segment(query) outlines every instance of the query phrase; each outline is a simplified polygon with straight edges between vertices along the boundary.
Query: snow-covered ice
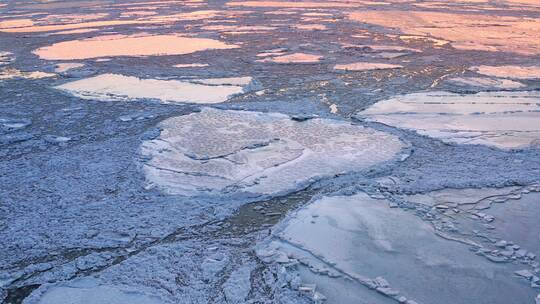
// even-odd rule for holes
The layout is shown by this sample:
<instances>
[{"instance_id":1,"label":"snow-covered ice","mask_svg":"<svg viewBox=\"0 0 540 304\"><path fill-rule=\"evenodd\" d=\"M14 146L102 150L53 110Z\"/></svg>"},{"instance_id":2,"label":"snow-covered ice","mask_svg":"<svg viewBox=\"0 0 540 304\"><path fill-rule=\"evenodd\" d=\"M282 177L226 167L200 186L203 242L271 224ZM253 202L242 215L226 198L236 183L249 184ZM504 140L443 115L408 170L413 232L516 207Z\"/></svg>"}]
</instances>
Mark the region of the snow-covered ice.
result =
<instances>
[{"instance_id":1,"label":"snow-covered ice","mask_svg":"<svg viewBox=\"0 0 540 304\"><path fill-rule=\"evenodd\" d=\"M294 190L316 178L352 171L359 171L379 163L390 160L405 146L397 137L367 128L357 126L341 121L315 118L304 121L296 121L284 114L218 110L207 108L201 112L169 119L161 124L162 131L159 138L145 142L142 147L142 154L150 159L144 167L148 181L157 185L168 193L188 195L219 194L247 192L257 194L275 194ZM197 140L204 137L204 141Z\"/></svg>"}]
</instances>

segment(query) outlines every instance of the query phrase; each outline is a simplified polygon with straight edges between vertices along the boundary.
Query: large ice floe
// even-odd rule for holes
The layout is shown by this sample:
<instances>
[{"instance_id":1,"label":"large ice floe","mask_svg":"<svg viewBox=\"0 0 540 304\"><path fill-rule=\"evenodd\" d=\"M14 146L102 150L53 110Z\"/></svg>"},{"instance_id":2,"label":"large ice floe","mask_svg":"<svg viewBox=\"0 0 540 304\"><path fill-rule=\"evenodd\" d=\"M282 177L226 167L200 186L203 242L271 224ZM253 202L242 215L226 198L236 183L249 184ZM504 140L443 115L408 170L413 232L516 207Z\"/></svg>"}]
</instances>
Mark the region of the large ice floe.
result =
<instances>
[{"instance_id":1,"label":"large ice floe","mask_svg":"<svg viewBox=\"0 0 540 304\"><path fill-rule=\"evenodd\" d=\"M536 92L483 92L475 94L457 94L439 91L440 92L422 92L399 96L379 102L358 114L359 118L378 122L396 127L414 130L420 134L440 139L446 142L464 144L480 144L503 148L522 148L540 143L540 124L536 123L540 120L540 94Z\"/></svg>"},{"instance_id":2,"label":"large ice floe","mask_svg":"<svg viewBox=\"0 0 540 304\"><path fill-rule=\"evenodd\" d=\"M227 44L218 40L203 38L186 37L178 35L153 35L139 34L137 35L105 35L86 39L67 41L57 43L37 49L33 52L42 59L51 60L75 60L117 56L150 56L179 55L188 54L200 51L216 49L231 49L238 48L238 46Z\"/></svg>"},{"instance_id":3,"label":"large ice floe","mask_svg":"<svg viewBox=\"0 0 540 304\"><path fill-rule=\"evenodd\" d=\"M207 104L220 103L225 101L234 95L243 93L255 86L251 77L214 78L210 79L167 80L151 79L143 79L132 76L127 76L116 74L103 74L97 76L66 83L55 87L83 99L87 99L113 101L123 101L137 99L156 99L163 103L203 103Z\"/></svg>"},{"instance_id":4,"label":"large ice floe","mask_svg":"<svg viewBox=\"0 0 540 304\"><path fill-rule=\"evenodd\" d=\"M222 195L243 193L253 195L272 195L294 190L318 178L353 171L360 171L376 164L392 159L406 145L395 136L346 122L335 120L315 118L309 119L292 117L281 114L211 109L207 108L198 113L168 119L160 125L163 130L157 139L146 141L142 146L142 154L149 159L143 167L149 182L158 186L169 193L190 196L218 194Z\"/></svg>"},{"instance_id":5,"label":"large ice floe","mask_svg":"<svg viewBox=\"0 0 540 304\"><path fill-rule=\"evenodd\" d=\"M536 292L514 276L514 272L526 266L509 263L494 263L473 253L467 245L439 237L431 224L423 220L412 211L392 207L389 200L381 198L372 198L363 192L352 196L322 197L290 216L275 228L273 235L257 247L256 253L265 263L278 263L293 279L296 273L300 277L291 281L292 286L311 293L314 299L328 298L327 303L408 303L464 304L468 303L485 304L528 303L536 297Z\"/></svg>"}]
</instances>

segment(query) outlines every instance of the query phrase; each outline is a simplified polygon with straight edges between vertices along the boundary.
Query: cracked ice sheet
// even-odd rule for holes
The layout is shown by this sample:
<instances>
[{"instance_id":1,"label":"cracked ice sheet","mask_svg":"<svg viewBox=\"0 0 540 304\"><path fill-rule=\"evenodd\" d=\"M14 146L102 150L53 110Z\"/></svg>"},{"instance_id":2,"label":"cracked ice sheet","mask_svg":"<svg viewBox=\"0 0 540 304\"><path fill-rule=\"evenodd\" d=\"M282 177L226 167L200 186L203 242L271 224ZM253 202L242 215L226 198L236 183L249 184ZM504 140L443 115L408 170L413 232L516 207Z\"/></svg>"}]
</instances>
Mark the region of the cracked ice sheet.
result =
<instances>
[{"instance_id":1,"label":"cracked ice sheet","mask_svg":"<svg viewBox=\"0 0 540 304\"><path fill-rule=\"evenodd\" d=\"M445 92L421 92L399 96L376 103L366 110L359 113L357 117L401 128L414 130L420 134L440 139L445 142L464 144L481 144L505 149L522 148L532 145L538 145L540 141L540 125L538 121L540 117L540 94L533 92L484 92L468 95L463 95Z\"/></svg>"},{"instance_id":2,"label":"cracked ice sheet","mask_svg":"<svg viewBox=\"0 0 540 304\"><path fill-rule=\"evenodd\" d=\"M226 78L206 79L198 79L186 81L173 80L141 79L136 77L113 74L103 74L101 75L67 83L54 88L65 91L78 97L85 99L111 101L122 101L134 99L157 99L164 103L204 103L208 104L224 102L234 95L243 93L245 88L251 83L251 77Z\"/></svg>"},{"instance_id":3,"label":"cracked ice sheet","mask_svg":"<svg viewBox=\"0 0 540 304\"><path fill-rule=\"evenodd\" d=\"M317 281L317 290L335 296L328 299L328 303L346 303L346 299L353 294L360 296L366 289L360 285L378 284L373 279L380 276L387 280L390 288L399 292L396 298L403 296L420 303L456 304L461 303L491 304L522 303L530 303L536 294L526 284L522 284L512 276L514 266L510 265L495 264L473 254L465 245L445 240L436 236L431 225L423 221L411 212L389 207L388 201L374 199L363 193L352 196L323 197L297 212L279 225L275 231L274 240L268 244L266 251L283 258L283 253L289 256L285 260L296 259L322 276L326 274L350 278L358 282L356 286L343 285L340 294L327 290L336 284L326 284L327 279ZM314 277L304 275L302 279L304 283L311 283Z\"/></svg>"},{"instance_id":4,"label":"cracked ice sheet","mask_svg":"<svg viewBox=\"0 0 540 304\"><path fill-rule=\"evenodd\" d=\"M395 136L341 121L316 118L300 122L284 114L219 110L206 108L202 112L168 119L161 124L163 130L159 138L144 142L141 150L143 155L151 159L144 164L144 170L148 181L160 187L169 193L189 196L249 193L259 195L273 195L297 189L318 178L350 171L359 171L380 163L391 160L405 145Z\"/></svg>"}]
</instances>

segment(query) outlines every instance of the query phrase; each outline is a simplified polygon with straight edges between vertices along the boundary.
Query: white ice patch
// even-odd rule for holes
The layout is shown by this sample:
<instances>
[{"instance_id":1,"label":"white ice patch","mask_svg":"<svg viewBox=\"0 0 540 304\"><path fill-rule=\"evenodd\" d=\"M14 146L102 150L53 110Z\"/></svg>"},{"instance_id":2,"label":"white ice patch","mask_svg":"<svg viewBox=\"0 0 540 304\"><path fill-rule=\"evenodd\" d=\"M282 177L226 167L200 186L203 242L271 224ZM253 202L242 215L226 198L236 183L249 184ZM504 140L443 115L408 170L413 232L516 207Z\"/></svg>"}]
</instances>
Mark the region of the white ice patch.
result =
<instances>
[{"instance_id":1,"label":"white ice patch","mask_svg":"<svg viewBox=\"0 0 540 304\"><path fill-rule=\"evenodd\" d=\"M355 62L357 63L343 64L339 64L334 66L334 69L338 70L357 71L382 70L380 69L395 69L402 68L404 67L400 65L381 63L359 62Z\"/></svg>"},{"instance_id":2,"label":"white ice patch","mask_svg":"<svg viewBox=\"0 0 540 304\"><path fill-rule=\"evenodd\" d=\"M179 68L191 68L208 67L209 65L210 64L196 63L193 63L189 64L180 64L174 65L174 67Z\"/></svg>"},{"instance_id":3,"label":"white ice patch","mask_svg":"<svg viewBox=\"0 0 540 304\"><path fill-rule=\"evenodd\" d=\"M515 294L527 295L531 291L527 285L521 284L511 276L512 270L490 262L471 253L466 245L439 238L430 224L423 221L412 212L389 207L388 201L370 198L367 194L362 193L352 196L323 197L297 212L276 227L273 239L258 247L257 254L265 261L273 261L283 264L300 262L318 276L341 277L354 281L357 285L342 284L339 294L328 289L336 285L300 272L304 284L317 282L317 290L335 297L328 299L328 303L349 303L345 299L355 296L360 297L367 287L403 303L408 299L415 300L407 303L424 303L455 304L457 294L461 303L511 303ZM437 290L436 294L425 290Z\"/></svg>"},{"instance_id":4,"label":"white ice patch","mask_svg":"<svg viewBox=\"0 0 540 304\"><path fill-rule=\"evenodd\" d=\"M469 86L488 89L515 89L525 87L525 85L519 82L514 81L506 79L494 79L486 77L456 77L447 80L454 85L463 86Z\"/></svg>"},{"instance_id":5,"label":"white ice patch","mask_svg":"<svg viewBox=\"0 0 540 304\"><path fill-rule=\"evenodd\" d=\"M145 163L144 168L148 181L160 187L169 193L189 196L233 193L274 194L294 190L308 183L313 179L345 172L358 171L393 158L405 145L395 136L341 121L317 118L304 121L296 121L284 114L204 109L202 112L168 119L161 124L163 130L159 138L144 142L142 146L142 154L150 159Z\"/></svg>"},{"instance_id":6,"label":"white ice patch","mask_svg":"<svg viewBox=\"0 0 540 304\"><path fill-rule=\"evenodd\" d=\"M287 64L318 63L322 58L322 56L318 55L303 53L291 53L293 54L282 55L274 57L262 59L256 61L263 62L270 62L283 64Z\"/></svg>"},{"instance_id":7,"label":"white ice patch","mask_svg":"<svg viewBox=\"0 0 540 304\"><path fill-rule=\"evenodd\" d=\"M495 77L507 78L518 79L540 79L540 66L520 66L506 65L504 66L482 66L472 67L471 70L484 75Z\"/></svg>"},{"instance_id":8,"label":"white ice patch","mask_svg":"<svg viewBox=\"0 0 540 304\"><path fill-rule=\"evenodd\" d=\"M504 148L520 148L540 144L540 94L533 92L484 92L468 95L463 95L444 92L422 92L399 96L375 104L366 110L359 113L357 117L401 128L414 130L420 134L440 139L446 142L465 144L480 144Z\"/></svg>"},{"instance_id":9,"label":"white ice patch","mask_svg":"<svg viewBox=\"0 0 540 304\"><path fill-rule=\"evenodd\" d=\"M55 72L60 73L66 72L72 69L79 68L84 66L84 64L80 63L60 63L56 65Z\"/></svg>"},{"instance_id":10,"label":"white ice patch","mask_svg":"<svg viewBox=\"0 0 540 304\"><path fill-rule=\"evenodd\" d=\"M102 75L66 83L55 88L68 92L80 98L111 101L123 101L135 99L157 99L164 103L198 103L211 104L224 102L234 95L239 94L244 92L244 86L251 84L251 77L227 78L187 80L186 81L172 80L142 79L136 77L113 74L102 74Z\"/></svg>"},{"instance_id":11,"label":"white ice patch","mask_svg":"<svg viewBox=\"0 0 540 304\"><path fill-rule=\"evenodd\" d=\"M42 294L37 300L32 299L24 303L49 304L101 304L105 303L110 304L161 304L165 302L157 296L146 294L134 288L118 286L99 285L96 279L90 278L86 278L75 281L51 287Z\"/></svg>"}]
</instances>

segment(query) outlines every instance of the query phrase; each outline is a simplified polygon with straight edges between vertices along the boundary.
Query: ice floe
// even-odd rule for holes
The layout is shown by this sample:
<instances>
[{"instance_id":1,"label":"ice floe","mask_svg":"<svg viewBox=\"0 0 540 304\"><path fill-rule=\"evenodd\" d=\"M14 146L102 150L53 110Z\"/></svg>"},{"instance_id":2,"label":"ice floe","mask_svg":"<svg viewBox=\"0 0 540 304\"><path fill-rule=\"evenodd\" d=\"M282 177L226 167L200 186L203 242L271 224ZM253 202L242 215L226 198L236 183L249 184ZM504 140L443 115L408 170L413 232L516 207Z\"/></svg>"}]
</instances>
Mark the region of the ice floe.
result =
<instances>
[{"instance_id":1,"label":"ice floe","mask_svg":"<svg viewBox=\"0 0 540 304\"><path fill-rule=\"evenodd\" d=\"M536 294L530 287L512 278L513 268L491 262L475 255L463 244L446 240L437 236L433 227L412 212L390 207L387 200L372 198L362 192L352 196L322 197L291 216L279 225L270 239L258 247L257 254L265 262L273 261L286 266L300 263L301 285L317 283L317 290L332 297L328 297L328 303L347 303L352 294L360 298L370 289L401 303L428 303L455 304L458 294L462 303L528 303ZM342 278L357 284L339 284L340 293L333 291L336 281ZM387 303L382 300L368 303Z\"/></svg>"},{"instance_id":2,"label":"ice floe","mask_svg":"<svg viewBox=\"0 0 540 304\"><path fill-rule=\"evenodd\" d=\"M506 79L496 79L485 77L456 77L448 79L449 82L455 85L462 86L469 86L488 89L514 89L521 88L527 86L522 83Z\"/></svg>"},{"instance_id":3,"label":"ice floe","mask_svg":"<svg viewBox=\"0 0 540 304\"><path fill-rule=\"evenodd\" d=\"M104 74L93 77L66 83L55 87L57 89L65 91L80 98L87 99L105 100L114 101L122 101L136 99L157 99L164 103L220 103L225 101L234 95L243 93L249 88L252 81L251 77L227 78L205 79L192 79L184 81L174 80L143 79L131 76L127 76L115 74Z\"/></svg>"},{"instance_id":4,"label":"ice floe","mask_svg":"<svg viewBox=\"0 0 540 304\"><path fill-rule=\"evenodd\" d=\"M302 63L318 63L322 58L322 56L318 55L303 53L291 53L293 54L282 55L274 57L257 60L260 62L269 62L285 64Z\"/></svg>"},{"instance_id":5,"label":"ice floe","mask_svg":"<svg viewBox=\"0 0 540 304\"><path fill-rule=\"evenodd\" d=\"M115 56L149 56L172 55L180 55L192 53L205 50L219 49L221 50L238 48L238 46L229 44L214 39L186 37L172 34L170 35L112 35L99 36L87 39L67 41L57 43L35 50L34 53L43 59L52 60L76 60Z\"/></svg>"},{"instance_id":6,"label":"ice floe","mask_svg":"<svg viewBox=\"0 0 540 304\"><path fill-rule=\"evenodd\" d=\"M196 63L193 63L189 64L180 64L174 65L174 67L179 68L191 68L208 67L209 65L210 64Z\"/></svg>"},{"instance_id":7,"label":"ice floe","mask_svg":"<svg viewBox=\"0 0 540 304\"><path fill-rule=\"evenodd\" d=\"M357 63L343 64L338 64L334 66L334 69L338 70L355 71L365 71L374 70L391 69L395 69L402 68L404 67L400 65L381 63L359 62L355 62Z\"/></svg>"},{"instance_id":8,"label":"ice floe","mask_svg":"<svg viewBox=\"0 0 540 304\"><path fill-rule=\"evenodd\" d=\"M503 92L483 92L475 94L463 95L445 92L422 92L399 96L379 102L358 114L359 118L374 121L401 128L414 130L420 134L440 139L446 142L465 144L480 144L503 148L522 148L532 145L538 145L540 140L540 124L536 123L540 120L540 95L536 92Z\"/></svg>"},{"instance_id":9,"label":"ice floe","mask_svg":"<svg viewBox=\"0 0 540 304\"><path fill-rule=\"evenodd\" d=\"M512 65L496 66L489 66L484 65L480 66L472 67L471 70L484 75L496 77L518 79L540 79L540 66L516 66Z\"/></svg>"},{"instance_id":10,"label":"ice floe","mask_svg":"<svg viewBox=\"0 0 540 304\"><path fill-rule=\"evenodd\" d=\"M425 11L377 10L366 10L350 13L349 17L353 20L391 28L399 28L406 36L430 37L441 38L449 41L454 48L464 50L496 51L511 52L526 55L535 55L539 53L540 39L540 18L526 18L510 16L500 16L476 14L467 14Z\"/></svg>"},{"instance_id":11,"label":"ice floe","mask_svg":"<svg viewBox=\"0 0 540 304\"><path fill-rule=\"evenodd\" d=\"M284 114L219 110L207 108L198 113L168 119L160 125L163 130L157 139L144 142L141 153L149 159L143 166L148 182L156 185L168 193L191 196L221 194L249 193L259 195L271 195L294 190L318 178L329 176L343 172L359 171L376 164L390 160L405 146L397 137L391 135L341 121L315 118L305 120L293 118Z\"/></svg>"}]
</instances>

